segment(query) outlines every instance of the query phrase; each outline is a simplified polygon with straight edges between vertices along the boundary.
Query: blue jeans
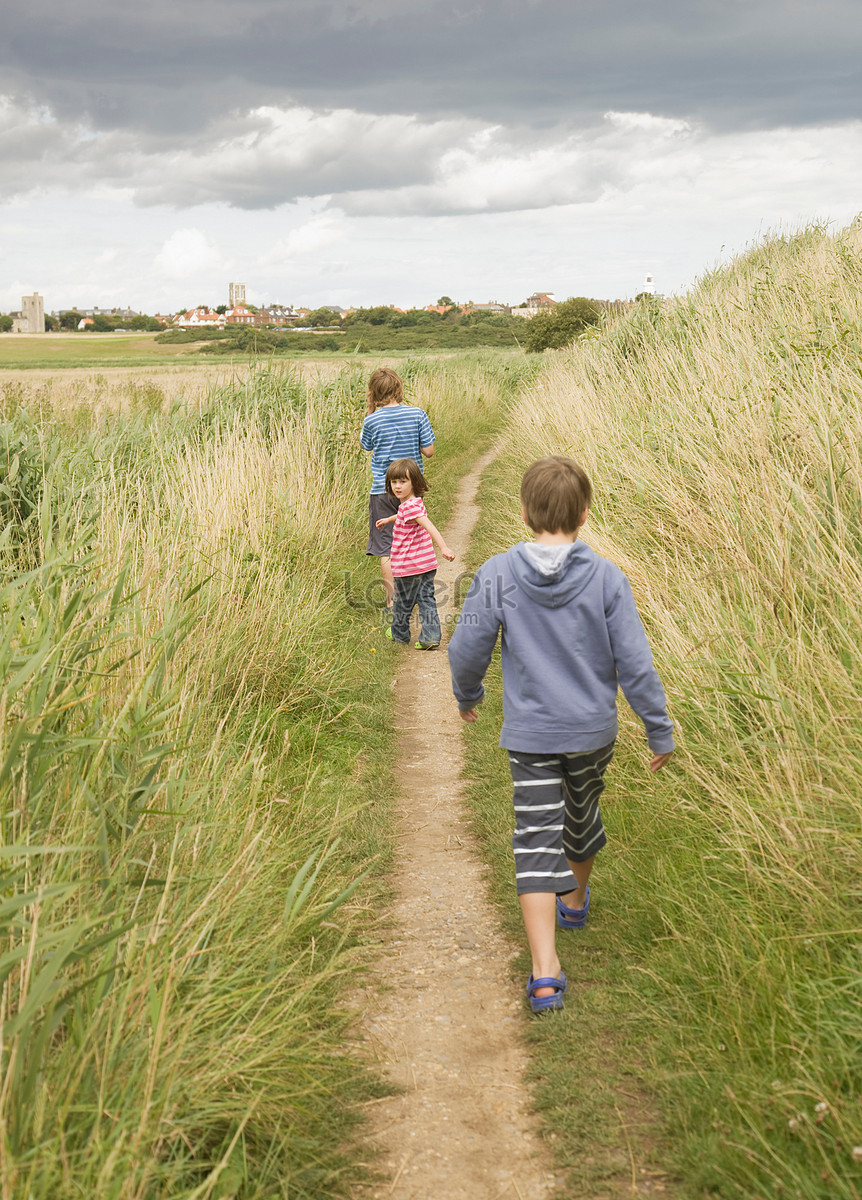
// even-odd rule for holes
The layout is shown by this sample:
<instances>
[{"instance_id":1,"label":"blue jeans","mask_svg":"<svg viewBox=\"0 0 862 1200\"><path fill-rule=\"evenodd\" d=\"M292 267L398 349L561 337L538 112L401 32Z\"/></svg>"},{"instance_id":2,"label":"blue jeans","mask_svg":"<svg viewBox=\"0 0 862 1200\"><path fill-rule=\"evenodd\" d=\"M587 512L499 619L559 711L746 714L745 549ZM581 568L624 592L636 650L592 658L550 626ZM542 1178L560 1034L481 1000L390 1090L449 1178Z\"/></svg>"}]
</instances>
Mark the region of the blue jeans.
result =
<instances>
[{"instance_id":1,"label":"blue jeans","mask_svg":"<svg viewBox=\"0 0 862 1200\"><path fill-rule=\"evenodd\" d=\"M395 592L393 616L391 629L393 641L409 644L410 638L409 622L414 607L418 604L421 624L420 640L424 643L439 644L441 640L441 628L436 604L434 583L437 572L433 570L422 574L395 578Z\"/></svg>"}]
</instances>

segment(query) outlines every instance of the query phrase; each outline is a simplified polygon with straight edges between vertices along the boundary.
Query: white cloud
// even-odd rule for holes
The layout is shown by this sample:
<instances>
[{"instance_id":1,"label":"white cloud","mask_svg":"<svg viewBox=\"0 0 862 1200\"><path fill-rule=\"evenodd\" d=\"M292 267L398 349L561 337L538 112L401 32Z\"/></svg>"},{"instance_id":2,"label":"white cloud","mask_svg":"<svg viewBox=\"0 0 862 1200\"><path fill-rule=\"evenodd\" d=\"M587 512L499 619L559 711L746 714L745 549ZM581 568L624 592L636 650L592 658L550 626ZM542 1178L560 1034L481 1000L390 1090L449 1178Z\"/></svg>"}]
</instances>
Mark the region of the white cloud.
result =
<instances>
[{"instance_id":1,"label":"white cloud","mask_svg":"<svg viewBox=\"0 0 862 1200\"><path fill-rule=\"evenodd\" d=\"M280 240L272 249L272 259L277 262L283 262L299 257L311 255L331 246L344 238L346 234L346 230L342 212L330 210L316 215L309 220L290 231L286 238Z\"/></svg>"},{"instance_id":2,"label":"white cloud","mask_svg":"<svg viewBox=\"0 0 862 1200\"><path fill-rule=\"evenodd\" d=\"M172 279L180 279L221 266L221 255L198 228L183 228L175 231L165 242L155 259L155 266L158 271Z\"/></svg>"}]
</instances>

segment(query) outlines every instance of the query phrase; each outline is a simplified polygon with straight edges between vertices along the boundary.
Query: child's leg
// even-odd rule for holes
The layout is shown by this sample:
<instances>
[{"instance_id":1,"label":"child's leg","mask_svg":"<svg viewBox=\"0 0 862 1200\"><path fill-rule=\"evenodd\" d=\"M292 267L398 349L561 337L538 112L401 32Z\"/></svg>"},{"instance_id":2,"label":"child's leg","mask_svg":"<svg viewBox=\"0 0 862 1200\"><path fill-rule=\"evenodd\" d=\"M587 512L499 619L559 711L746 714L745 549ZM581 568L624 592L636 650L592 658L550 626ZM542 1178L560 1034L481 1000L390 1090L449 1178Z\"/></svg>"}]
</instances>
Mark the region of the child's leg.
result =
<instances>
[{"instance_id":1,"label":"child's leg","mask_svg":"<svg viewBox=\"0 0 862 1200\"><path fill-rule=\"evenodd\" d=\"M435 597L435 581L436 571L430 571L418 577L419 585L417 592L417 600L421 624L420 640L425 644L433 645L441 642L441 627Z\"/></svg>"},{"instance_id":2,"label":"child's leg","mask_svg":"<svg viewBox=\"0 0 862 1200\"><path fill-rule=\"evenodd\" d=\"M569 867L578 885L575 890L561 895L562 902L569 908L579 910L585 907L587 895L587 886L596 855L594 854L587 860L580 862L574 862L567 857Z\"/></svg>"},{"instance_id":3,"label":"child's leg","mask_svg":"<svg viewBox=\"0 0 862 1200\"><path fill-rule=\"evenodd\" d=\"M390 557L393 529L391 525L377 529L376 520L391 516L397 512L399 503L395 497L386 493L381 494L373 493L369 497L369 534L366 554L379 557L385 604L388 609L393 604L394 584L391 568Z\"/></svg>"},{"instance_id":4,"label":"child's leg","mask_svg":"<svg viewBox=\"0 0 862 1200\"><path fill-rule=\"evenodd\" d=\"M532 959L532 974L534 979L560 977L561 967L555 946L556 924L556 895L552 892L539 892L537 893L522 893L519 897L524 924ZM537 988L534 994L540 997L554 994L554 988Z\"/></svg>"},{"instance_id":5,"label":"child's leg","mask_svg":"<svg viewBox=\"0 0 862 1200\"><path fill-rule=\"evenodd\" d=\"M393 641L408 644L410 640L410 618L416 602L416 594L421 576L407 576L395 578L395 595L391 631Z\"/></svg>"},{"instance_id":6,"label":"child's leg","mask_svg":"<svg viewBox=\"0 0 862 1200\"><path fill-rule=\"evenodd\" d=\"M570 909L580 910L585 907L587 899L587 885L597 852L607 843L599 807L599 799L604 789L604 774L613 756L614 748L612 744L597 751L562 756L565 785L565 825L563 833L563 845L569 867L577 885L574 889L561 895L562 902Z\"/></svg>"},{"instance_id":7,"label":"child's leg","mask_svg":"<svg viewBox=\"0 0 862 1200\"><path fill-rule=\"evenodd\" d=\"M513 836L517 888L526 932L533 962L533 978L559 978L560 965L555 948L556 914L556 895L561 892L570 892L576 882L568 868L562 844L565 808L561 755L551 754L530 754L509 751L509 762L513 781L516 827ZM537 990L537 995L552 995L553 988Z\"/></svg>"},{"instance_id":8,"label":"child's leg","mask_svg":"<svg viewBox=\"0 0 862 1200\"><path fill-rule=\"evenodd\" d=\"M380 561L381 574L383 582L385 595L385 603L387 608L392 607L394 598L395 589L395 585L389 556L381 556Z\"/></svg>"}]
</instances>

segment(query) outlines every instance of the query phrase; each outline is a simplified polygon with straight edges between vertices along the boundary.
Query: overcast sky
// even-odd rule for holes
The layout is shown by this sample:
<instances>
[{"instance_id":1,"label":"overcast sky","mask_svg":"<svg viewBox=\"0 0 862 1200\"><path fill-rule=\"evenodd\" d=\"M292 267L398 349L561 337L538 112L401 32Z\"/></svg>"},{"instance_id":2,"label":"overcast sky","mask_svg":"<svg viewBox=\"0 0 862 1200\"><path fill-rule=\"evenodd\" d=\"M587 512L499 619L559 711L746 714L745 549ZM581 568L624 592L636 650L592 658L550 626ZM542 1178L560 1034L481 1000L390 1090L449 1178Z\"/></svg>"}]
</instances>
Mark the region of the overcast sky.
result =
<instances>
[{"instance_id":1,"label":"overcast sky","mask_svg":"<svg viewBox=\"0 0 862 1200\"><path fill-rule=\"evenodd\" d=\"M633 296L650 273L661 293L683 292L700 275L770 230L788 230L815 219L843 226L862 210L861 25L857 0L383 0L152 0L146 5L31 0L4 13L0 31L0 312L19 307L22 293L40 290L48 308L127 305L148 312L226 301L228 281L244 281L253 302L423 305L446 293L459 300L519 302L534 290L608 298Z\"/></svg>"}]
</instances>

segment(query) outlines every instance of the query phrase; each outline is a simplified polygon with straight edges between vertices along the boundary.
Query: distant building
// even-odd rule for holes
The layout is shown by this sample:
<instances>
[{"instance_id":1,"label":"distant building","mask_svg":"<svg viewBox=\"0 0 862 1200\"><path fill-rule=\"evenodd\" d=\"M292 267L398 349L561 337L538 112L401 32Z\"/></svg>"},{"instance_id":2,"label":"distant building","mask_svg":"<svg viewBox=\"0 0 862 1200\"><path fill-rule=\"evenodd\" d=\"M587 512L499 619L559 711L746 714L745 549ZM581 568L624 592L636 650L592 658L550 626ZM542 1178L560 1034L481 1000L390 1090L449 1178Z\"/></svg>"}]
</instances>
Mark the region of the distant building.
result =
<instances>
[{"instance_id":1,"label":"distant building","mask_svg":"<svg viewBox=\"0 0 862 1200\"><path fill-rule=\"evenodd\" d=\"M36 292L31 295L22 297L22 311L12 313L12 332L21 333L45 333L44 300L40 293Z\"/></svg>"},{"instance_id":2,"label":"distant building","mask_svg":"<svg viewBox=\"0 0 862 1200\"><path fill-rule=\"evenodd\" d=\"M225 316L206 306L199 306L173 318L172 324L176 327L188 330L202 328L208 328L223 329L225 325Z\"/></svg>"},{"instance_id":3,"label":"distant building","mask_svg":"<svg viewBox=\"0 0 862 1200\"><path fill-rule=\"evenodd\" d=\"M55 310L50 314L57 319L65 312L73 312L78 314L82 317L92 318L98 316L102 316L119 320L127 320L142 314L130 308L104 308L96 307L80 309L75 306L68 309Z\"/></svg>"},{"instance_id":4,"label":"distant building","mask_svg":"<svg viewBox=\"0 0 862 1200\"><path fill-rule=\"evenodd\" d=\"M480 312L488 312L498 314L503 314L508 315L511 311L510 307L495 301L492 302L476 304L472 304L471 311Z\"/></svg>"},{"instance_id":5,"label":"distant building","mask_svg":"<svg viewBox=\"0 0 862 1200\"><path fill-rule=\"evenodd\" d=\"M229 289L228 308L233 309L246 303L246 283L241 283L233 282L229 284Z\"/></svg>"},{"instance_id":6,"label":"distant building","mask_svg":"<svg viewBox=\"0 0 862 1200\"><path fill-rule=\"evenodd\" d=\"M253 311L244 303L239 303L231 308L224 316L224 320L227 325L253 326L263 326L270 323L269 316L266 310Z\"/></svg>"},{"instance_id":7,"label":"distant building","mask_svg":"<svg viewBox=\"0 0 862 1200\"><path fill-rule=\"evenodd\" d=\"M267 318L267 323L278 326L288 325L299 319L299 314L295 311L291 305L286 305L275 303L271 303L265 307L262 311Z\"/></svg>"},{"instance_id":8,"label":"distant building","mask_svg":"<svg viewBox=\"0 0 862 1200\"><path fill-rule=\"evenodd\" d=\"M510 315L524 319L530 319L539 313L548 311L557 304L553 293L536 292L531 295L522 305L508 309Z\"/></svg>"},{"instance_id":9,"label":"distant building","mask_svg":"<svg viewBox=\"0 0 862 1200\"><path fill-rule=\"evenodd\" d=\"M647 274L641 292L654 297L656 291L652 274Z\"/></svg>"}]
</instances>

